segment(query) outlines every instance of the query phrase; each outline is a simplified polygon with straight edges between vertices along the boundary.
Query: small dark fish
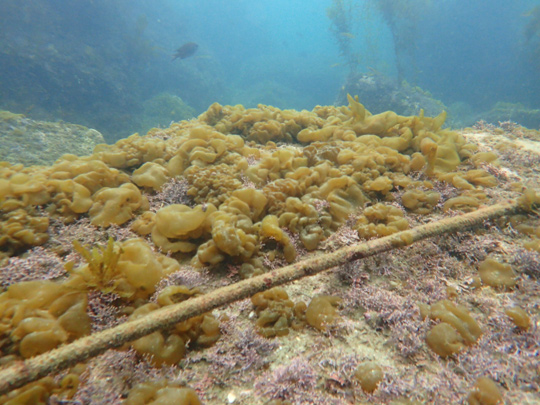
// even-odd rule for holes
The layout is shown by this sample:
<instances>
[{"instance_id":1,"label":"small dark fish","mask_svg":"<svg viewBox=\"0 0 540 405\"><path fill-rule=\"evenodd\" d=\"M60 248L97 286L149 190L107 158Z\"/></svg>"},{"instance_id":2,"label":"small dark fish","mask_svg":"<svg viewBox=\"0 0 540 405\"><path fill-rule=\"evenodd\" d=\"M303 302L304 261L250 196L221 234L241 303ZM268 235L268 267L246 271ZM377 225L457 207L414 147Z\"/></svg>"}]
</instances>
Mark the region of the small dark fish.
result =
<instances>
[{"instance_id":1,"label":"small dark fish","mask_svg":"<svg viewBox=\"0 0 540 405\"><path fill-rule=\"evenodd\" d=\"M173 56L173 61L178 58L183 59L190 57L190 56L194 55L198 48L198 44L193 42L189 42L184 44L179 48L177 49L175 54Z\"/></svg>"}]
</instances>

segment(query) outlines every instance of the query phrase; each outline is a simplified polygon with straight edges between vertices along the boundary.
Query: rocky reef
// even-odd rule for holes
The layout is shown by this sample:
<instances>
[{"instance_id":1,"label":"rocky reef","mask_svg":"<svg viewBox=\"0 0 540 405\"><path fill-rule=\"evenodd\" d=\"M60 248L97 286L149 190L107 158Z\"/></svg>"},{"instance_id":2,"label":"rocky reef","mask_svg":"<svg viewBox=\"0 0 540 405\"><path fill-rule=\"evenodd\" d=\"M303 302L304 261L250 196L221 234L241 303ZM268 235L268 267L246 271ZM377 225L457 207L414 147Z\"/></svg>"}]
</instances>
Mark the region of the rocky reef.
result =
<instances>
[{"instance_id":1,"label":"rocky reef","mask_svg":"<svg viewBox=\"0 0 540 405\"><path fill-rule=\"evenodd\" d=\"M347 103L347 94L357 94L361 100L365 100L365 105L368 110L374 113L381 113L389 110L401 115L413 115L418 114L422 108L427 116L434 116L449 110L441 101L436 99L428 92L405 82L399 83L396 79L375 71L365 73L351 73L340 90L336 99L336 105L341 105Z\"/></svg>"},{"instance_id":2,"label":"rocky reef","mask_svg":"<svg viewBox=\"0 0 540 405\"><path fill-rule=\"evenodd\" d=\"M49 122L33 120L22 115L0 110L0 137L1 141L0 152L0 160L15 164L19 163L26 166L35 165L50 165L64 154L71 153L77 155L86 155L91 154L95 146L105 142L103 136L96 130L64 122Z\"/></svg>"},{"instance_id":3,"label":"rocky reef","mask_svg":"<svg viewBox=\"0 0 540 405\"><path fill-rule=\"evenodd\" d=\"M0 166L0 281L5 291L0 296L1 364L29 358L88 334L195 297L224 285L357 242L385 236L427 222L453 216L522 195L523 191L534 202L540 178L537 172L539 133L521 128L481 128L453 131L444 128L445 112L430 118L423 113L404 115L389 111L373 114L356 98L347 95L347 106L319 106L310 111L283 110L265 105L254 108L214 104L198 118L151 130L145 135L135 134L112 145L100 144L86 157L67 153L48 166L26 166L4 162ZM533 212L488 221L483 228L426 240L389 253L342 265L333 270L199 316L137 340L73 368L60 379L46 378L1 397L0 401L36 398L102 403L180 400L244 404L265 403L433 402L442 403L496 403L503 397L514 404L532 399L539 383L536 367L538 333L540 224ZM490 394L495 402L483 401Z\"/></svg>"}]
</instances>

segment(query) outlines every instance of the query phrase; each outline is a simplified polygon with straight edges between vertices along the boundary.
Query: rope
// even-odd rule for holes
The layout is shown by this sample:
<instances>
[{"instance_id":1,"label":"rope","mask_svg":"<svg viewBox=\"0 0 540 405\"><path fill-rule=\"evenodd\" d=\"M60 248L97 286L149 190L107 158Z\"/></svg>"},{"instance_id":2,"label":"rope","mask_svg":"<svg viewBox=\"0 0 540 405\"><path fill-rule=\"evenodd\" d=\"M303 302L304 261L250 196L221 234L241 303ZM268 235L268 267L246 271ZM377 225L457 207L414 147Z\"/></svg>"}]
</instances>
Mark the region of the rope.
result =
<instances>
[{"instance_id":1,"label":"rope","mask_svg":"<svg viewBox=\"0 0 540 405\"><path fill-rule=\"evenodd\" d=\"M231 285L217 289L201 296L189 299L183 302L161 308L143 317L79 339L71 343L26 360L17 361L0 370L0 395L50 374L58 372L86 359L99 355L109 349L118 347L159 330L167 329L177 323L207 312L219 307L251 296L258 292L315 274L342 264L388 251L434 236L461 231L481 225L488 220L517 212L520 208L520 203L513 201L508 203L498 204L459 216L444 219L423 225L385 237L351 245L332 252L319 254L307 259Z\"/></svg>"}]
</instances>

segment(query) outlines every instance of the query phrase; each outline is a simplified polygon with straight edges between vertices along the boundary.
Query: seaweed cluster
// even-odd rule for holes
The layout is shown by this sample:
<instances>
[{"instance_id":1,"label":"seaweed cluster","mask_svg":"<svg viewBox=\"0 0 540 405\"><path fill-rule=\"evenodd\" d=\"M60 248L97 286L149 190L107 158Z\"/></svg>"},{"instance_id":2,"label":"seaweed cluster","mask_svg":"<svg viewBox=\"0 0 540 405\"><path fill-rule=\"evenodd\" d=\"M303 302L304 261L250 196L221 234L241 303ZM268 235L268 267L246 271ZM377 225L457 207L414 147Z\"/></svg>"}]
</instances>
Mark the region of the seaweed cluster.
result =
<instances>
[{"instance_id":1,"label":"seaweed cluster","mask_svg":"<svg viewBox=\"0 0 540 405\"><path fill-rule=\"evenodd\" d=\"M66 155L49 167L0 164L0 250L5 264L39 246L65 256L67 274L54 281L34 281L11 284L1 296L2 352L10 354L3 361L31 357L91 332L93 313L107 310L117 318L134 319L200 294L210 287L224 284L223 271L232 279L260 274L321 249L331 249L337 237L342 244L388 235L440 216L474 210L497 197L493 188L504 182L507 196L516 196L524 185L510 183L500 170L497 154L469 142L461 133L443 128L445 116L402 116L390 111L373 115L356 98L348 96L349 106L316 108L312 111L282 110L265 105L250 109L214 104L197 119L175 123L164 129L154 129L144 136L135 134L112 145L99 145L91 156ZM463 247L450 243L404 248L404 258L391 258L339 270L349 290L336 293L336 279L316 278L307 306L297 297L307 291L269 290L216 316L206 313L142 338L125 347L125 356L148 356L151 367L201 363L226 365L230 373L245 371L238 363L239 358L259 372L255 389L261 400L296 400L298 395L311 393L319 377L312 365L317 361L326 376L325 389L316 393L343 398L360 388L370 395L429 398L429 392L416 395L399 385L391 361L370 351L341 354L332 364L325 349L281 368L267 369L257 346L244 348L245 353L232 359L219 350L241 347L237 344L218 343L223 330L227 339L243 339L243 345L263 345L264 339L249 334L239 338L240 330L234 327L239 312L255 325L261 336L297 339L300 334L314 338L323 349L329 340L360 338L347 322L362 322L364 332L387 336L390 332L403 358L434 359L426 346L449 362L461 359L461 366L471 370L468 387L479 374L469 357L476 350L486 352L484 336L493 337L469 305L459 303L465 293L481 307L501 311L492 301L470 297L476 290L491 288L498 293L516 293L524 274L470 249L487 250L490 244L474 242ZM527 305L509 307L497 321L498 339L514 338L513 326L522 334L521 348L527 352L535 318ZM136 401L149 393L147 399L193 397L193 391L171 381L136 387L131 395L125 378L121 394ZM525 214L507 220L534 249L538 231ZM64 231L81 223L85 227L70 251L54 250ZM195 381L198 395L219 384L208 377L195 380L190 367L184 370L186 381ZM456 256L470 257L479 274L468 282ZM370 275L391 278L391 288L368 282ZM191 354L185 349L211 346L217 342L218 347L203 354ZM527 191L522 203L530 208L538 196ZM98 235L108 244L104 247L85 246ZM208 277L193 277L194 267L208 272ZM417 303L424 303L424 321L418 316ZM474 398L490 383L480 380ZM453 279L462 284L441 287L444 282ZM43 397L53 395L58 386L52 386ZM304 371L304 377L297 379L296 367Z\"/></svg>"},{"instance_id":2,"label":"seaweed cluster","mask_svg":"<svg viewBox=\"0 0 540 405\"><path fill-rule=\"evenodd\" d=\"M417 31L423 15L430 5L430 0L416 0L412 1L398 0L394 1L390 0L376 0L375 5L381 13L384 20L388 26L392 35L396 60L396 65L399 83L405 78L406 69L409 65L416 66L415 55L417 35Z\"/></svg>"},{"instance_id":3,"label":"seaweed cluster","mask_svg":"<svg viewBox=\"0 0 540 405\"><path fill-rule=\"evenodd\" d=\"M297 256L291 240L280 228L297 236L305 249L314 250L358 209L373 204L354 226L362 237L382 236L408 226L398 208L389 206L396 200L395 190L403 190L404 205L413 212L428 214L440 202L446 210L457 207L474 208L487 198L484 190L497 184L497 180L483 169L458 170L462 161L469 158L478 165L485 159L484 155L473 156L476 148L456 132L442 129L445 113L435 118L420 116L403 117L391 112L372 115L355 98L349 97L350 107L318 107L312 112L300 112L263 107L246 110L242 107L225 107L215 104L196 121L182 122L163 130L153 130L143 137L136 134L111 146L99 144L93 155L80 158L67 154L52 166L43 168L6 165L1 168L2 225L6 235L1 242L3 254L9 256L27 247L44 244L49 216L69 222L87 214L93 225L106 228L112 225L122 225L133 219L132 229L142 236L150 235L155 246L172 253L179 252L191 254L194 267L213 266L225 261L252 267L255 273L265 271L260 261L265 253L261 242L271 239L266 245L290 262ZM172 204L150 213L148 199L173 178L185 178L189 185L187 192L196 205ZM460 191L456 197L441 201L429 177L451 184ZM424 173L425 180L415 180L410 173Z\"/></svg>"},{"instance_id":4,"label":"seaweed cluster","mask_svg":"<svg viewBox=\"0 0 540 405\"><path fill-rule=\"evenodd\" d=\"M398 84L404 80L406 71L409 66L415 66L415 51L418 27L421 22L421 18L430 5L430 0L416 0L412 1L396 0L378 0L371 3L380 14L383 21L389 28L393 41L398 80ZM352 44L355 37L352 33L357 29L361 19L367 18L367 10L359 11L359 2L351 0L333 0L331 5L327 9L327 16L330 21L330 29L339 48L340 54L344 59L349 68L349 74L354 77L360 60L358 52L353 52Z\"/></svg>"},{"instance_id":5,"label":"seaweed cluster","mask_svg":"<svg viewBox=\"0 0 540 405\"><path fill-rule=\"evenodd\" d=\"M528 20L524 28L524 36L526 44L530 53L529 57L531 62L535 65L536 68L540 67L540 6L535 6L525 14Z\"/></svg>"},{"instance_id":6,"label":"seaweed cluster","mask_svg":"<svg viewBox=\"0 0 540 405\"><path fill-rule=\"evenodd\" d=\"M354 36L352 33L355 14L355 6L352 1L340 0L333 0L332 4L327 8L326 12L330 22L330 29L338 45L340 51L340 55L344 58L350 70L355 72L358 60L352 52L352 40Z\"/></svg>"}]
</instances>

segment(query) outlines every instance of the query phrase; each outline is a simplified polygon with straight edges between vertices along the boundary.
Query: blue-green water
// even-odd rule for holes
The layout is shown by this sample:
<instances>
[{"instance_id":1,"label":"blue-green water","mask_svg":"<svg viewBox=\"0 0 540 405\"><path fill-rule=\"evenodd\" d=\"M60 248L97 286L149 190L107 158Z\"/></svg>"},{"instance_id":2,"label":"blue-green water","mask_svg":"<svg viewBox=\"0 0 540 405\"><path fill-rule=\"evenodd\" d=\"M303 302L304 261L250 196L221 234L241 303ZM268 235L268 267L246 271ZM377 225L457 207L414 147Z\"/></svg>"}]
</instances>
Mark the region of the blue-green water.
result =
<instances>
[{"instance_id":1,"label":"blue-green water","mask_svg":"<svg viewBox=\"0 0 540 405\"><path fill-rule=\"evenodd\" d=\"M540 2L496 0L395 1L383 0L285 0L263 1L233 0L166 1L120 0L1 0L0 5L0 108L47 120L61 119L97 128L110 140L200 113L214 102L252 106L262 103L282 108L306 109L342 101L337 96L352 72L358 74L377 72L395 81L397 87L403 81L429 92L451 110L457 123L478 119L498 102L514 103L507 108L529 110L540 109ZM171 60L176 49L187 41L199 44L196 54L184 59ZM523 124L536 125L534 119Z\"/></svg>"}]
</instances>

